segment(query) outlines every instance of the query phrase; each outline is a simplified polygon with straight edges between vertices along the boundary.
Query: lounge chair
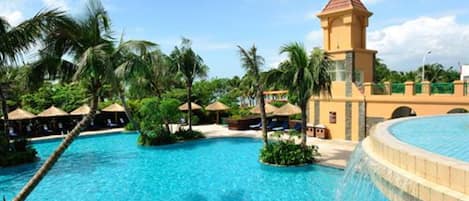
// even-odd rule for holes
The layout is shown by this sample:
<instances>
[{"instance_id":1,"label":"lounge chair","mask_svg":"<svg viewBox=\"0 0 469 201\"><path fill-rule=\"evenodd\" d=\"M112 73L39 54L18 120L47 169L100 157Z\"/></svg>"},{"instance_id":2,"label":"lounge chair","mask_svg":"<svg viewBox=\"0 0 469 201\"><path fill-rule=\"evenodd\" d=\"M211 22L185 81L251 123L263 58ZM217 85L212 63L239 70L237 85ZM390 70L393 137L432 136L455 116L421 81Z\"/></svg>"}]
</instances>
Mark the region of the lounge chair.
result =
<instances>
[{"instance_id":1,"label":"lounge chair","mask_svg":"<svg viewBox=\"0 0 469 201\"><path fill-rule=\"evenodd\" d=\"M283 121L280 127L276 127L271 130L275 131L284 131L289 129L289 125L288 121Z\"/></svg>"},{"instance_id":2,"label":"lounge chair","mask_svg":"<svg viewBox=\"0 0 469 201\"><path fill-rule=\"evenodd\" d=\"M267 130L272 130L277 127L278 127L278 121L270 121L268 125L267 126Z\"/></svg>"},{"instance_id":3,"label":"lounge chair","mask_svg":"<svg viewBox=\"0 0 469 201\"><path fill-rule=\"evenodd\" d=\"M9 136L14 137L18 136L18 135L11 126L10 128L9 126Z\"/></svg>"},{"instance_id":4,"label":"lounge chair","mask_svg":"<svg viewBox=\"0 0 469 201\"><path fill-rule=\"evenodd\" d=\"M113 128L113 127L117 127L119 125L112 123L111 119L107 119L107 126Z\"/></svg>"},{"instance_id":5,"label":"lounge chair","mask_svg":"<svg viewBox=\"0 0 469 201\"><path fill-rule=\"evenodd\" d=\"M49 134L52 133L52 130L49 129L47 124L43 124L43 131L45 134Z\"/></svg>"},{"instance_id":6,"label":"lounge chair","mask_svg":"<svg viewBox=\"0 0 469 201\"><path fill-rule=\"evenodd\" d=\"M258 124L250 125L249 128L253 129L257 129L261 128L262 124L261 120Z\"/></svg>"},{"instance_id":7,"label":"lounge chair","mask_svg":"<svg viewBox=\"0 0 469 201\"><path fill-rule=\"evenodd\" d=\"M124 119L122 118L119 119L119 120L122 125L126 124L125 123Z\"/></svg>"}]
</instances>

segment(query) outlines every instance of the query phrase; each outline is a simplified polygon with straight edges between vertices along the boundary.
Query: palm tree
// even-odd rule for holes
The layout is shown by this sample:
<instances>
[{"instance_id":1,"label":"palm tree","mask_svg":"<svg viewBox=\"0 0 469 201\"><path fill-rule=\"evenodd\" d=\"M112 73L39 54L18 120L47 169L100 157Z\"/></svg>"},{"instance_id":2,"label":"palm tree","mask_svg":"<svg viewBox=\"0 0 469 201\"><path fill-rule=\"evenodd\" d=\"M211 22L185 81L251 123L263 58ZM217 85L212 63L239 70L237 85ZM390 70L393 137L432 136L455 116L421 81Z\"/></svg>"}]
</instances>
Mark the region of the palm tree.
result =
<instances>
[{"instance_id":1,"label":"palm tree","mask_svg":"<svg viewBox=\"0 0 469 201\"><path fill-rule=\"evenodd\" d=\"M329 96L331 95L331 78L328 69L330 69L331 63L326 53L316 47L309 55L303 44L299 43L291 43L281 47L280 53L288 56L287 60L281 63L278 69L275 69L270 72L267 80L270 82L278 82L283 86L287 87L291 96L295 98L295 102L301 108L302 126L301 132L302 134L301 145L306 146L307 109L308 102L312 96L324 95Z\"/></svg>"},{"instance_id":2,"label":"palm tree","mask_svg":"<svg viewBox=\"0 0 469 201\"><path fill-rule=\"evenodd\" d=\"M238 46L242 65L246 71L246 80L249 80L252 84L253 88L256 93L256 98L260 107L261 116L262 132L264 146L268 144L267 125L267 119L265 109L265 101L263 92L264 88L264 84L262 80L263 80L261 75L263 70L261 69L264 64L264 57L257 55L257 49L254 45L247 51L240 46Z\"/></svg>"},{"instance_id":3,"label":"palm tree","mask_svg":"<svg viewBox=\"0 0 469 201\"><path fill-rule=\"evenodd\" d=\"M25 21L18 25L13 27L4 17L0 17L0 68L6 68L7 64L15 63L21 58L23 54L27 52L37 41L57 23L61 20L63 13L56 10L52 10L50 11L40 12L30 19ZM4 132L6 132L8 125L8 109L5 98L7 93L3 90L6 88L7 83L0 83L0 98L4 120Z\"/></svg>"},{"instance_id":4,"label":"palm tree","mask_svg":"<svg viewBox=\"0 0 469 201\"><path fill-rule=\"evenodd\" d=\"M137 75L143 62L142 57L148 54L148 51L152 48L156 46L156 44L146 41L136 40L132 40L124 42L122 38L119 45L111 54L111 59L112 65L115 70L115 76L112 76L112 86L114 90L118 95L121 102L124 108L126 115L136 130L139 130L139 126L133 118L132 114L126 100L125 95L125 87L128 81Z\"/></svg>"},{"instance_id":5,"label":"palm tree","mask_svg":"<svg viewBox=\"0 0 469 201\"><path fill-rule=\"evenodd\" d=\"M14 199L16 201L21 200L25 200L28 196L42 179L49 171L77 136L79 135L82 128L86 127L95 116L99 101L99 93L105 83L111 83L114 72L109 52L112 52L113 44L110 36L111 32L109 24L109 18L106 11L100 2L91 0L88 4L87 12L84 19L76 19L68 18L67 22L56 28L45 40L45 48L41 52L43 57L41 62L34 66L33 73L41 73L36 76L43 76L45 71L40 67L57 67L63 74L69 70L67 65L63 65L63 56L68 53L77 61L76 70L71 79L82 82L86 85L89 92L90 105L91 109L90 113L84 117L64 139L58 147L45 162Z\"/></svg>"},{"instance_id":6,"label":"palm tree","mask_svg":"<svg viewBox=\"0 0 469 201\"><path fill-rule=\"evenodd\" d=\"M183 38L182 41L181 46L174 49L170 56L172 61L173 68L178 70L178 71L184 78L187 90L188 114L189 131L192 131L192 108L191 104L192 88L193 83L196 78L201 78L206 76L208 68L204 63L203 59L192 50L191 45L191 40Z\"/></svg>"}]
</instances>

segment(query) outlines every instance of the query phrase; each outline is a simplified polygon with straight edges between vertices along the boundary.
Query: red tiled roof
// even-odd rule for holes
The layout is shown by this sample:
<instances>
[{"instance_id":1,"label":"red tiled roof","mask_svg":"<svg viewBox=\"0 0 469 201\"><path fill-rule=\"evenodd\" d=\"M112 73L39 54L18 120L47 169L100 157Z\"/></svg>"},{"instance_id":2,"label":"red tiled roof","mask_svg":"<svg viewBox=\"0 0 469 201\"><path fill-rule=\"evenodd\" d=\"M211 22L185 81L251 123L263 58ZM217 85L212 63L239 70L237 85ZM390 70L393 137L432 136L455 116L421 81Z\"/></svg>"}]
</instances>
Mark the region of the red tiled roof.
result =
<instances>
[{"instance_id":1,"label":"red tiled roof","mask_svg":"<svg viewBox=\"0 0 469 201\"><path fill-rule=\"evenodd\" d=\"M361 0L330 0L323 10L323 12L331 11L336 10L347 8L351 7L360 9L367 10L367 9L363 3L362 4Z\"/></svg>"}]
</instances>

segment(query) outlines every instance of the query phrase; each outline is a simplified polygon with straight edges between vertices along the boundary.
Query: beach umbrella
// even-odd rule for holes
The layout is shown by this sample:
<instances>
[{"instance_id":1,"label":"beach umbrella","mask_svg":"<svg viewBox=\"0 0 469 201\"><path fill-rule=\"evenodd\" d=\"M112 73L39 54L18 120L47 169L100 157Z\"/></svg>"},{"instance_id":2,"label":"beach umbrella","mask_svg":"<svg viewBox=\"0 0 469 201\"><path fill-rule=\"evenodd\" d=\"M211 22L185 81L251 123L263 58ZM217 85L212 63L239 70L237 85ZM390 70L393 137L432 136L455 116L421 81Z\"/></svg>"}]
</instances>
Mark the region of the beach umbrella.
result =
<instances>
[{"instance_id":1,"label":"beach umbrella","mask_svg":"<svg viewBox=\"0 0 469 201\"><path fill-rule=\"evenodd\" d=\"M278 108L270 104L265 104L265 111L267 114L274 113L277 109L278 111ZM256 114L260 114L260 107L259 105L254 108L250 110L250 112Z\"/></svg>"},{"instance_id":2,"label":"beach umbrella","mask_svg":"<svg viewBox=\"0 0 469 201\"><path fill-rule=\"evenodd\" d=\"M291 116L296 114L300 114L301 113L301 109L298 106L288 103L286 104L277 110L273 113L274 115L283 116Z\"/></svg>"},{"instance_id":3,"label":"beach umbrella","mask_svg":"<svg viewBox=\"0 0 469 201\"><path fill-rule=\"evenodd\" d=\"M205 107L206 110L211 111L215 111L217 115L217 119L216 122L218 125L219 121L219 115L220 111L225 111L230 109L229 107L222 103L218 101L215 102Z\"/></svg>"},{"instance_id":4,"label":"beach umbrella","mask_svg":"<svg viewBox=\"0 0 469 201\"><path fill-rule=\"evenodd\" d=\"M54 106L51 106L51 107L45 110L37 115L39 117L58 117L67 116L70 114Z\"/></svg>"},{"instance_id":5,"label":"beach umbrella","mask_svg":"<svg viewBox=\"0 0 469 201\"><path fill-rule=\"evenodd\" d=\"M199 110L203 108L199 105L195 103L191 102L192 110ZM188 109L188 103L186 103L180 106L179 107L178 109L182 111L187 111Z\"/></svg>"},{"instance_id":6,"label":"beach umbrella","mask_svg":"<svg viewBox=\"0 0 469 201\"><path fill-rule=\"evenodd\" d=\"M124 107L119 104L115 103L111 105L101 110L101 111L106 112L111 112L115 113L115 122L117 122L117 113L121 112L125 112L125 111Z\"/></svg>"},{"instance_id":7,"label":"beach umbrella","mask_svg":"<svg viewBox=\"0 0 469 201\"><path fill-rule=\"evenodd\" d=\"M71 112L70 111L70 115L79 116L83 116L89 114L89 113L91 110L91 108L86 104L85 104Z\"/></svg>"},{"instance_id":8,"label":"beach umbrella","mask_svg":"<svg viewBox=\"0 0 469 201\"><path fill-rule=\"evenodd\" d=\"M11 120L26 120L35 118L36 116L33 114L20 108L17 108L17 109L9 113L8 114L8 119ZM2 119L4 119L3 116Z\"/></svg>"}]
</instances>

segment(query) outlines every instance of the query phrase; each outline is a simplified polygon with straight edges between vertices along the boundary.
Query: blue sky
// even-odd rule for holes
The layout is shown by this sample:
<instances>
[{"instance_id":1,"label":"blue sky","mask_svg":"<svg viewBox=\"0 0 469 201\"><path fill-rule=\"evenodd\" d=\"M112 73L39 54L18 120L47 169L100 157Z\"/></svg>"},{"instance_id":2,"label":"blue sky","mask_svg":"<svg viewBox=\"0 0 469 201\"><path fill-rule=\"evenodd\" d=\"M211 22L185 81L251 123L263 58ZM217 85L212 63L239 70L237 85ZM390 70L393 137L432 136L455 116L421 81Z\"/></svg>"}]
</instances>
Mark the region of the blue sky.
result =
<instances>
[{"instance_id":1,"label":"blue sky","mask_svg":"<svg viewBox=\"0 0 469 201\"><path fill-rule=\"evenodd\" d=\"M327 0L175 0L168 1L160 0L135 0L131 1L115 0L102 0L110 14L117 37L123 30L127 39L143 39L158 43L163 51L168 53L179 43L182 36L192 39L194 47L210 67L209 77L229 77L243 74L236 45L248 47L255 43L266 60L265 70L274 67L284 58L278 54L279 47L287 42L298 41L303 42L309 49L322 45L322 38L318 20L315 16L327 2ZM421 64L423 55L428 50L433 50L427 61L431 63L440 62L446 65L456 66L458 62L469 63L469 56L465 47L469 44L469 1L459 0L368 0L364 3L373 14L368 31L368 47L379 51L378 55L394 70L410 70ZM83 11L85 0L0 0L0 16L5 16L14 24L34 15L39 9L60 7L76 15Z\"/></svg>"}]
</instances>

